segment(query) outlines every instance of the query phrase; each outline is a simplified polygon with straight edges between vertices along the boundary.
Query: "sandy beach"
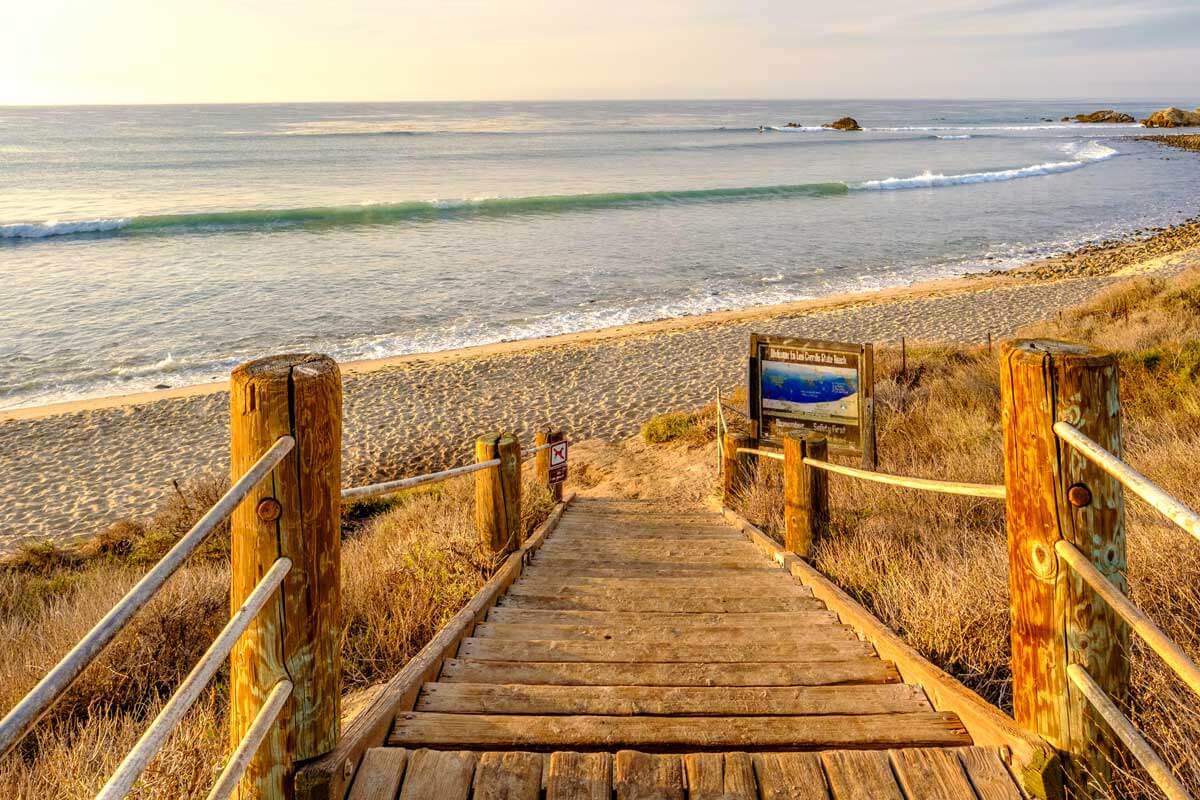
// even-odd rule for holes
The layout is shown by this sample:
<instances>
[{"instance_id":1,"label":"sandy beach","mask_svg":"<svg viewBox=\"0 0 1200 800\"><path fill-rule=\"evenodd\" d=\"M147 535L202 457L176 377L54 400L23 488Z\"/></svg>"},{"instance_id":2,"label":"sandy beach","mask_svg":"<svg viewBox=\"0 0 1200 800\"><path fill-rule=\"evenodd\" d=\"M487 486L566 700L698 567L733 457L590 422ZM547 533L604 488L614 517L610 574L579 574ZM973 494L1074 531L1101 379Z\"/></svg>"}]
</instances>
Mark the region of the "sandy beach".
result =
<instances>
[{"instance_id":1,"label":"sandy beach","mask_svg":"<svg viewBox=\"0 0 1200 800\"><path fill-rule=\"evenodd\" d=\"M514 429L527 438L541 425L554 424L575 438L628 436L651 414L694 406L711 398L716 387L739 383L751 331L888 344L903 336L914 341L978 342L1007 335L1024 325L1051 316L1131 273L1171 273L1200 263L1200 226L1193 223L1133 242L1088 250L1012 273L932 283L874 293L659 322L551 338L345 365L345 480L349 486L412 474L465 462L476 434L495 428ZM62 540L91 535L116 519L148 514L172 487L172 482L227 470L227 394L219 384L153 394L95 400L0 413L0 548L42 538ZM1097 251L1104 253L1104 269L1096 268Z\"/></svg>"}]
</instances>

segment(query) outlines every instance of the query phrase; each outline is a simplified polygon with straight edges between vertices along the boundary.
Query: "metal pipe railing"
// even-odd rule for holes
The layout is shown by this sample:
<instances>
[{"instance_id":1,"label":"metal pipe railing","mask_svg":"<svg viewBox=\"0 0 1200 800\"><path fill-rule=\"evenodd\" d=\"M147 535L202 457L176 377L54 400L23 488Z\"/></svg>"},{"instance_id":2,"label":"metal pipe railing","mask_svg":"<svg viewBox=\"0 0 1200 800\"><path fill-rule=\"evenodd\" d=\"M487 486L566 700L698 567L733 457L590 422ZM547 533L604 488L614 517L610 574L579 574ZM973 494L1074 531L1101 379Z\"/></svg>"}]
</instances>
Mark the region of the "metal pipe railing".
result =
<instances>
[{"instance_id":1,"label":"metal pipe railing","mask_svg":"<svg viewBox=\"0 0 1200 800\"><path fill-rule=\"evenodd\" d=\"M982 484L937 480L895 475L850 467L812 458L803 458L803 464L819 469L872 482L941 493L997 499L1004 499L1006 495L1005 485Z\"/></svg>"},{"instance_id":2,"label":"metal pipe railing","mask_svg":"<svg viewBox=\"0 0 1200 800\"><path fill-rule=\"evenodd\" d=\"M1130 751L1169 800L1192 800L1191 795L1144 738L1081 664L1070 664L1067 668L1067 674L1072 683L1094 707L1112 731Z\"/></svg>"},{"instance_id":3,"label":"metal pipe railing","mask_svg":"<svg viewBox=\"0 0 1200 800\"><path fill-rule=\"evenodd\" d=\"M142 773L224 662L236 641L279 587L293 564L287 558L279 558L258 583L165 705L98 794L95 800L120 800L128 794Z\"/></svg>"},{"instance_id":4,"label":"metal pipe railing","mask_svg":"<svg viewBox=\"0 0 1200 800\"><path fill-rule=\"evenodd\" d=\"M295 439L286 435L279 438L188 532L168 552L89 632L0 722L0 757L6 755L28 732L67 690L85 669L128 624L135 614L145 606L194 551L252 490L295 447Z\"/></svg>"},{"instance_id":5,"label":"metal pipe railing","mask_svg":"<svg viewBox=\"0 0 1200 800\"><path fill-rule=\"evenodd\" d=\"M226 800L231 797L254 755L282 710L293 690L292 682L285 679L275 684L244 736L207 796L207 800Z\"/></svg>"},{"instance_id":6,"label":"metal pipe railing","mask_svg":"<svg viewBox=\"0 0 1200 800\"><path fill-rule=\"evenodd\" d=\"M1200 515L1166 492L1145 476L1127 464L1075 427L1061 420L1053 425L1054 433L1081 454L1128 489L1196 538L1200 540Z\"/></svg>"},{"instance_id":7,"label":"metal pipe railing","mask_svg":"<svg viewBox=\"0 0 1200 800\"><path fill-rule=\"evenodd\" d=\"M757 448L737 448L736 452L739 454L748 454L771 459L783 461L784 457L783 453L779 451L766 450Z\"/></svg>"},{"instance_id":8,"label":"metal pipe railing","mask_svg":"<svg viewBox=\"0 0 1200 800\"><path fill-rule=\"evenodd\" d=\"M1059 539L1055 544L1055 551L1112 609L1128 623L1131 627L1194 692L1200 695L1200 667L1141 610L1135 605L1102 573L1098 570L1081 550L1069 541Z\"/></svg>"},{"instance_id":9,"label":"metal pipe railing","mask_svg":"<svg viewBox=\"0 0 1200 800\"><path fill-rule=\"evenodd\" d=\"M418 476L359 487L343 489L340 496L344 500L358 500L391 494L402 490L436 482L490 468L498 467L501 462L499 458L485 461Z\"/></svg>"}]
</instances>

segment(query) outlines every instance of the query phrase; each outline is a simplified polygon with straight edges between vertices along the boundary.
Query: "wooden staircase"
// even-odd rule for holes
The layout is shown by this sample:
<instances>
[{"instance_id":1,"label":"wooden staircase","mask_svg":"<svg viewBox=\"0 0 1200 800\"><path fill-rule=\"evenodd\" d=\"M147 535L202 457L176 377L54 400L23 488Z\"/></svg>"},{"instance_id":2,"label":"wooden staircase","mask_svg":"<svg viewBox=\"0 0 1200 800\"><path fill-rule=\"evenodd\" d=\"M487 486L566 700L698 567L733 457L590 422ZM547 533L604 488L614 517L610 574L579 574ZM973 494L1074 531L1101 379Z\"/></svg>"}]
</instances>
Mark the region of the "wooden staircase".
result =
<instances>
[{"instance_id":1,"label":"wooden staircase","mask_svg":"<svg viewBox=\"0 0 1200 800\"><path fill-rule=\"evenodd\" d=\"M354 800L377 798L642 798L932 798L979 800L1022 798L996 748L977 748L956 714L935 711L921 688L901 683L897 671L790 575L784 573L717 513L676 508L649 501L581 498L572 503L530 563L417 697L413 710L398 714L386 744L367 752L348 796Z\"/></svg>"}]
</instances>

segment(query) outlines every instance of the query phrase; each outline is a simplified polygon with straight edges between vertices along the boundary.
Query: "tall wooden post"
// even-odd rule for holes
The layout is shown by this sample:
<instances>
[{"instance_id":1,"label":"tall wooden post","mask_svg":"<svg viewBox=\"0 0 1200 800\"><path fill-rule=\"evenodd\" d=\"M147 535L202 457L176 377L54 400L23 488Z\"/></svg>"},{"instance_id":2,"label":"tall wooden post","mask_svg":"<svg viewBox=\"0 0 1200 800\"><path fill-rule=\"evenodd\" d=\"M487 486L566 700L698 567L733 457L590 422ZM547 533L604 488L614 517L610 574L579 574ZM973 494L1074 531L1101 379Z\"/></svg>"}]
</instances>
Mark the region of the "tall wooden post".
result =
<instances>
[{"instance_id":1,"label":"tall wooden post","mask_svg":"<svg viewBox=\"0 0 1200 800\"><path fill-rule=\"evenodd\" d=\"M231 518L231 605L236 610L268 569L282 556L293 563L276 597L262 609L231 652L230 704L231 740L238 744L277 681L287 678L295 684L291 698L250 763L237 793L242 800L291 798L296 764L332 751L339 737L341 682L340 651L340 511L342 384L337 363L323 355L279 355L243 364L233 371L230 386L231 434L231 473L235 480L284 434L295 438L295 447L234 511Z\"/></svg>"},{"instance_id":2,"label":"tall wooden post","mask_svg":"<svg viewBox=\"0 0 1200 800\"><path fill-rule=\"evenodd\" d=\"M539 481L548 488L552 498L555 502L561 502L563 489L561 483L553 484L549 481L550 461L550 448L539 449L535 456L535 473ZM565 434L561 431L552 431L546 429L535 432L535 446L540 448L545 445L562 442Z\"/></svg>"},{"instance_id":3,"label":"tall wooden post","mask_svg":"<svg viewBox=\"0 0 1200 800\"><path fill-rule=\"evenodd\" d=\"M497 468L476 471L475 511L477 528L484 553L494 557L501 557L516 550L524 536L521 523L521 449L518 439L511 434L493 433L479 437L476 441L476 463L499 458L501 463Z\"/></svg>"},{"instance_id":4,"label":"tall wooden post","mask_svg":"<svg viewBox=\"0 0 1200 800\"><path fill-rule=\"evenodd\" d=\"M1129 692L1128 627L1055 553L1055 541L1063 538L1076 546L1123 591L1127 591L1123 496L1120 484L1060 441L1051 429L1056 420L1068 422L1118 456L1122 446L1118 390L1118 369L1114 357L1089 348L1062 342L1024 340L1004 344L1001 354L1001 387L1010 577L1014 714L1017 722L1043 736L1064 755L1068 785L1078 797L1100 796L1110 777L1111 743L1102 724L1067 677L1066 666L1080 663L1112 698L1121 704Z\"/></svg>"},{"instance_id":5,"label":"tall wooden post","mask_svg":"<svg viewBox=\"0 0 1200 800\"><path fill-rule=\"evenodd\" d=\"M746 434L727 433L723 439L723 501L725 505L730 505L735 495L741 493L751 481L755 464L753 455L737 452L739 448L754 448L755 440Z\"/></svg>"},{"instance_id":6,"label":"tall wooden post","mask_svg":"<svg viewBox=\"0 0 1200 800\"><path fill-rule=\"evenodd\" d=\"M784 449L785 548L802 557L809 557L815 543L827 534L829 522L828 478L825 471L803 464L804 457L820 460L826 460L828 456L827 440L824 436L812 435L806 437L798 433L789 433L783 439Z\"/></svg>"}]
</instances>

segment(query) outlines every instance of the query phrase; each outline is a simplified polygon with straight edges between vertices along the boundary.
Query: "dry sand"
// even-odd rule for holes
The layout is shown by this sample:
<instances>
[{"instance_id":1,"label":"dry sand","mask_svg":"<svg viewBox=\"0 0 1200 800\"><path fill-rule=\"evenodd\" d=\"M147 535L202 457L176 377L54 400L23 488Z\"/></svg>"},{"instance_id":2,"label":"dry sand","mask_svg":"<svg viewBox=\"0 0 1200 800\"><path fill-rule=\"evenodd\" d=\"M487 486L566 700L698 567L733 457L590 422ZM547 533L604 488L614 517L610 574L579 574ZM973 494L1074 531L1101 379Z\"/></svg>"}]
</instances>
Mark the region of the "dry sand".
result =
<instances>
[{"instance_id":1,"label":"dry sand","mask_svg":"<svg viewBox=\"0 0 1200 800\"><path fill-rule=\"evenodd\" d=\"M1133 271L1173 271L1200 264L1200 247L1119 266L1113 273L1048 279L1044 271L938 283L875 294L642 325L535 341L350 365L345 370L344 481L353 486L467 462L475 435L496 428L513 429L528 439L535 427L553 423L575 438L627 436L652 414L699 405L711 398L717 385L728 387L741 382L751 331L886 344L899 340L975 342L1012 333L1025 324L1051 317ZM144 516L180 480L228 470L227 394L220 386L0 413L0 550L31 538L63 540L92 534L119 517Z\"/></svg>"}]
</instances>

